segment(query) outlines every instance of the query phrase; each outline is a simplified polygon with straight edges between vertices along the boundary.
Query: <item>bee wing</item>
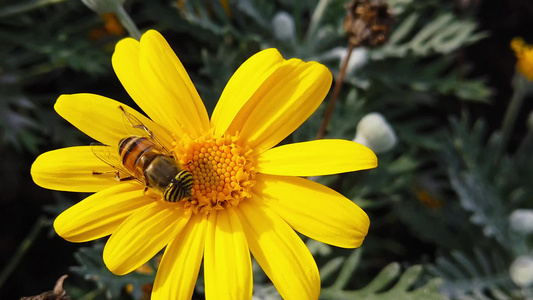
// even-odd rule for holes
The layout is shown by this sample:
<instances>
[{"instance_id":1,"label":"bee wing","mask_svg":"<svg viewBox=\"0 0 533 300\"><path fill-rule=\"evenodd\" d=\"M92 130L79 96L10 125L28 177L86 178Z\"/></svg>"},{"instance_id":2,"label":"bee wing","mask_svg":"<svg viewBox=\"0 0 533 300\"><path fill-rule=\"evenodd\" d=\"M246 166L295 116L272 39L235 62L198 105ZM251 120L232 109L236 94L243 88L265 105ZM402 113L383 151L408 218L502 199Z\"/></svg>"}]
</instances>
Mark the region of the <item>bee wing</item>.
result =
<instances>
[{"instance_id":1,"label":"bee wing","mask_svg":"<svg viewBox=\"0 0 533 300\"><path fill-rule=\"evenodd\" d=\"M98 143L91 143L91 149L95 156L108 165L114 168L118 173L118 178L119 180L127 178L128 179L133 179L143 184L145 183L141 179L136 177L133 173L129 171L123 166L120 158L118 154L118 150L110 146ZM95 174L104 174L107 172L100 172L102 173L95 172Z\"/></svg>"},{"instance_id":2,"label":"bee wing","mask_svg":"<svg viewBox=\"0 0 533 300\"><path fill-rule=\"evenodd\" d=\"M126 126L126 130L133 136L142 136L148 138L156 143L167 155L172 156L170 151L164 146L160 139L157 138L149 128L145 125L136 117L132 114L128 112L120 105L119 108L123 113L124 123Z\"/></svg>"}]
</instances>

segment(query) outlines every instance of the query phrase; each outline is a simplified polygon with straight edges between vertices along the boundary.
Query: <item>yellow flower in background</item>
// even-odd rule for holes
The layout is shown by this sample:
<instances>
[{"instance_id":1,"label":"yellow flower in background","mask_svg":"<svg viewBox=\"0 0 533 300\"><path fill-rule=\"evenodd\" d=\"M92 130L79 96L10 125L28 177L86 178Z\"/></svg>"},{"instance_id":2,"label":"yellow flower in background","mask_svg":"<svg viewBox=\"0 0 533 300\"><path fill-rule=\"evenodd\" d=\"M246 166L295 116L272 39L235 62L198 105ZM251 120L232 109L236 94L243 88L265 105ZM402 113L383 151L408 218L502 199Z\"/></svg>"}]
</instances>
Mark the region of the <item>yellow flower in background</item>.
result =
<instances>
[{"instance_id":1,"label":"yellow flower in background","mask_svg":"<svg viewBox=\"0 0 533 300\"><path fill-rule=\"evenodd\" d=\"M256 54L243 63L229 81L210 119L198 94L183 66L164 38L156 31L150 30L138 41L128 37L117 44L112 60L115 72L128 93L150 119L123 104L102 96L91 94L61 95L54 108L60 115L83 132L118 152L118 143L132 134L124 121L124 110L144 124L182 166L190 171L194 180L189 199L173 202L153 198L145 189L145 185L135 180L115 180L116 170L98 158L90 146L65 148L41 154L32 165L31 174L36 184L49 189L79 192L97 192L58 215L53 226L60 236L71 242L86 242L110 235L104 249L103 258L106 265L113 273L120 275L135 271L166 246L157 272L152 294L153 299L191 299L203 257L206 299L250 299L252 295L252 272L250 251L284 299L317 299L320 292L320 280L316 263L295 230L309 237L338 247L353 248L361 245L369 227L368 215L355 204L330 188L297 176L316 176L346 172L377 167L377 158L371 150L354 142L343 140L317 140L274 147L301 125L318 107L328 92L332 81L331 72L322 64L294 59L284 60L276 49L267 49Z\"/></svg>"},{"instance_id":2,"label":"yellow flower in background","mask_svg":"<svg viewBox=\"0 0 533 300\"><path fill-rule=\"evenodd\" d=\"M517 70L529 80L533 82L533 46L525 43L522 38L516 37L511 42L511 47L514 51L517 58Z\"/></svg>"}]
</instances>

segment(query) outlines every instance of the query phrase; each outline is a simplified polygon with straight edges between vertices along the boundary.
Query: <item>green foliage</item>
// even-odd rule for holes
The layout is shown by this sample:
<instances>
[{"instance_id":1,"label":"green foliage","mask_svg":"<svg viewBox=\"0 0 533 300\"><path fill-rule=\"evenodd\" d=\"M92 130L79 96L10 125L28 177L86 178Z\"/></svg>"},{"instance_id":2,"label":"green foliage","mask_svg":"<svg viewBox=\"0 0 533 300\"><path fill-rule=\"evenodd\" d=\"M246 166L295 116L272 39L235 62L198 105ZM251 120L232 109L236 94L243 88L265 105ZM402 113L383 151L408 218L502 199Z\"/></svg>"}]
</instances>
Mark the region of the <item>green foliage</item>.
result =
<instances>
[{"instance_id":1,"label":"green foliage","mask_svg":"<svg viewBox=\"0 0 533 300\"><path fill-rule=\"evenodd\" d=\"M33 153L39 152L37 146L41 140L35 133L39 131L39 125L30 115L35 109L33 102L16 90L16 86L7 82L10 76L7 74L3 76L4 85L0 84L0 131L3 144L10 145L19 151L23 149L27 149ZM16 80L14 77L10 79Z\"/></svg>"},{"instance_id":2,"label":"green foliage","mask_svg":"<svg viewBox=\"0 0 533 300\"><path fill-rule=\"evenodd\" d=\"M533 209L533 159L533 130L520 124L505 131L500 125L504 112L495 111L505 106L507 82L499 82L488 87L488 77L496 78L485 65L510 62L505 57L499 62L474 60L469 47L486 41L501 42L476 18L484 13L471 1L468 9L443 0L387 0L395 19L388 42L377 48L357 48L351 58L352 67L344 78L325 138L354 139L359 121L370 112L382 113L394 130L399 142L392 150L378 154L379 167L373 170L312 178L338 191L362 207L370 215L371 227L362 251L341 249L310 240L305 241L319 265L323 287L320 299L484 299L527 299L533 292L530 287L520 288L511 279L508 269L517 256L533 254L532 236L513 229L508 217L515 209ZM60 94L84 92L98 93L132 105L112 70L111 57L115 43L123 37L106 31L104 19L85 7L81 1L38 0L0 4L0 152L14 150L30 164L38 153L64 146L87 145L92 141L61 119L52 108ZM149 1L127 0L124 8L142 32L152 28L162 32L185 66L209 111L213 109L228 80L242 62L261 49L275 46L287 58L319 61L329 67L336 82L340 78L342 57L346 54L347 37L343 29L346 0L291 1L249 0L229 1L229 11L218 1ZM66 288L69 294L91 299L142 299L141 285L153 282L154 274L133 273L117 277L107 270L102 260L102 242L97 242L90 247L82 246L74 255L77 265L69 270L90 284ZM331 93L323 105L283 143L314 140L323 119ZM51 205L26 191L32 182L21 182L19 195L34 199L35 205L45 204L44 211L53 217L71 205L68 194L57 194L58 205ZM260 299L278 299L279 293L254 261L254 296ZM291 36L282 39L279 34L282 29L272 21L282 12L295 29ZM527 86L512 85L514 98L526 97ZM200 273L195 296L203 297L203 279ZM27 167L23 170L9 170L9 174L28 173ZM2 189L12 192L14 179ZM129 284L133 285L132 295L124 292ZM69 266L56 266L63 275ZM148 263L156 271L155 259Z\"/></svg>"},{"instance_id":3,"label":"green foliage","mask_svg":"<svg viewBox=\"0 0 533 300\"><path fill-rule=\"evenodd\" d=\"M65 3L52 6L56 1L33 1L33 3L14 3L0 7L0 55L0 131L3 143L13 147L19 151L25 150L38 154L38 146L44 143L44 137L54 129L61 129L43 119L47 118L51 111L42 111L40 105L49 106L58 93L42 87L65 71L70 70L91 76L96 76L109 70L111 54L109 40L94 41L89 39L90 30L101 26L98 16L88 15L82 12L86 8L80 3ZM48 16L43 23L43 15ZM46 123L45 127L37 122ZM27 87L34 85L33 89Z\"/></svg>"},{"instance_id":4,"label":"green foliage","mask_svg":"<svg viewBox=\"0 0 533 300\"><path fill-rule=\"evenodd\" d=\"M404 57L409 55L420 56L425 56L436 53L447 54L460 48L473 43L487 36L487 33L477 33L477 24L471 20L462 20L449 11L444 12L432 17L428 20L427 15L423 16L427 19L422 21L423 27L420 26L422 15L421 11L415 11L402 18L402 22L399 24L391 35L387 44L374 54L377 56L390 57Z\"/></svg>"},{"instance_id":5,"label":"green foliage","mask_svg":"<svg viewBox=\"0 0 533 300\"><path fill-rule=\"evenodd\" d=\"M445 283L442 287L442 292L452 299L525 299L520 296L522 292L513 284L508 275L509 258L504 256L498 251L492 251L489 253L485 253L478 249L474 249L473 257L462 252L454 251L451 253L451 257L440 257L436 260L436 264L432 266L428 266L429 273L444 279Z\"/></svg>"},{"instance_id":6,"label":"green foliage","mask_svg":"<svg viewBox=\"0 0 533 300\"><path fill-rule=\"evenodd\" d=\"M79 249L74 256L79 265L71 268L72 272L77 274L88 280L94 281L97 284L98 290L104 294L107 299L119 299L124 294L127 284L132 286L131 296L137 299L143 297L142 285L148 283L152 283L155 277L155 273L149 274L145 274L135 271L123 276L117 276L110 272L105 265L102 258L103 248L103 243L96 243L91 247L84 247ZM149 268L155 271L155 263L149 263Z\"/></svg>"},{"instance_id":7,"label":"green foliage","mask_svg":"<svg viewBox=\"0 0 533 300\"><path fill-rule=\"evenodd\" d=\"M335 263L337 267L343 265L339 275L333 286L323 288L321 295L321 299L356 299L379 300L397 299L406 300L442 300L446 299L439 291L442 281L436 278L428 281L422 286L419 285L419 279L423 271L423 267L419 265L409 267L402 275L400 264L396 263L392 263L383 268L377 276L367 285L363 288L352 291L343 290L348 280L353 274L360 258L360 251L355 251L345 262L332 260L329 264ZM324 266L322 270L328 267ZM325 278L323 273L322 279Z\"/></svg>"},{"instance_id":8,"label":"green foliage","mask_svg":"<svg viewBox=\"0 0 533 300\"><path fill-rule=\"evenodd\" d=\"M521 172L531 172L530 168L519 165L525 163L531 166L530 162L522 162L520 153L515 157L501 158L501 138L498 133L492 135L486 144L484 140L486 132L484 122L480 120L476 121L472 129L469 128L469 121L467 117L463 117L462 121L452 120L452 133L449 139L449 147L445 156L451 185L457 194L463 209L471 213L470 222L482 227L484 234L488 237L493 237L504 247L515 253L523 253L527 250L526 240L520 235L510 229L508 217L512 210L517 208L510 202L511 192L518 189L527 194L522 196L530 199L533 195L530 190L521 190L528 185L522 181L528 175Z\"/></svg>"},{"instance_id":9,"label":"green foliage","mask_svg":"<svg viewBox=\"0 0 533 300\"><path fill-rule=\"evenodd\" d=\"M485 85L483 80L479 79L464 80L461 74L454 70L449 71L451 66L457 62L441 58L440 60L429 62L423 62L424 66L422 70L416 66L422 63L418 58L404 58L400 60L378 61L367 74L372 77L378 77L383 84L389 88L397 90L402 90L408 87L410 95L405 96L422 98L422 95L428 93L430 94L435 93L453 96L459 99L473 101L488 102L492 92ZM429 96L423 95L428 98L422 100L427 103Z\"/></svg>"},{"instance_id":10,"label":"green foliage","mask_svg":"<svg viewBox=\"0 0 533 300\"><path fill-rule=\"evenodd\" d=\"M457 64L457 58L445 56L489 36L486 32L479 32L475 21L467 18L460 18L453 13L450 7L440 7L436 12L430 1L422 1L414 3L406 2L399 10L403 11L397 17L397 24L388 41L383 47L372 51L371 56L372 60L376 60L378 64L372 64L369 75L396 90L406 86L413 92L422 93L437 93L445 95L452 95L463 100L488 102L492 92L486 86L483 79L464 78L470 68L467 64L453 70L452 65ZM416 66L421 64L425 66L421 68Z\"/></svg>"}]
</instances>

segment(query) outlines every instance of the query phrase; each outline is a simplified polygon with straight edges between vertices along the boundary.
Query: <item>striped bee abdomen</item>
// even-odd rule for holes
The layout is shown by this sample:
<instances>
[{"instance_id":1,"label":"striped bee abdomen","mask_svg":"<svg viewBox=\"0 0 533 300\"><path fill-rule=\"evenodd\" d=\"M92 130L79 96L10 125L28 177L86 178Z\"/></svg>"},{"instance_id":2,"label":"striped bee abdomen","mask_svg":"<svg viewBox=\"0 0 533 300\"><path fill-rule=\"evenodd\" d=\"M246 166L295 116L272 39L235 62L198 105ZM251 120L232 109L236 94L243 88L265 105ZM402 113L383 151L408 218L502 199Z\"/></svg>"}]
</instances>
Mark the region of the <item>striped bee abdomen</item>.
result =
<instances>
[{"instance_id":1,"label":"striped bee abdomen","mask_svg":"<svg viewBox=\"0 0 533 300\"><path fill-rule=\"evenodd\" d=\"M128 170L132 172L138 176L143 173L138 171L138 169L144 169L142 158L146 156L147 153L151 153L155 147L154 148L155 144L150 140L144 137L132 136L120 140L119 144L119 153L121 157L123 166Z\"/></svg>"},{"instance_id":2,"label":"striped bee abdomen","mask_svg":"<svg viewBox=\"0 0 533 300\"><path fill-rule=\"evenodd\" d=\"M172 202L176 202L191 196L191 191L193 184L193 177L190 171L186 170L181 170L171 181L164 191L163 196L166 201Z\"/></svg>"}]
</instances>

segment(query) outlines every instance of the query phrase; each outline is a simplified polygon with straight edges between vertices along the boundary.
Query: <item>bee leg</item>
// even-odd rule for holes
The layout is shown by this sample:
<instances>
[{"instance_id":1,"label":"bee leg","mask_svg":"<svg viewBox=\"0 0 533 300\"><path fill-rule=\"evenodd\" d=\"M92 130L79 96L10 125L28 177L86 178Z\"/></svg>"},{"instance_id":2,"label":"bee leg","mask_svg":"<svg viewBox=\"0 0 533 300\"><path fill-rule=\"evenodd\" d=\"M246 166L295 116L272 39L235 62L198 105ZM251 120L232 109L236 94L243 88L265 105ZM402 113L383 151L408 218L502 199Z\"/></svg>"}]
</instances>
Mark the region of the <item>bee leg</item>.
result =
<instances>
[{"instance_id":1,"label":"bee leg","mask_svg":"<svg viewBox=\"0 0 533 300\"><path fill-rule=\"evenodd\" d=\"M126 181L135 179L135 177L134 176L120 177L119 171L107 171L103 172L93 171L92 174L95 175L102 175L111 174L115 174L115 179L118 181Z\"/></svg>"},{"instance_id":2,"label":"bee leg","mask_svg":"<svg viewBox=\"0 0 533 300\"><path fill-rule=\"evenodd\" d=\"M115 178L117 181L121 181L120 177L119 176L119 172L117 171L107 171L103 172L93 171L92 174L95 175L100 175L115 174Z\"/></svg>"},{"instance_id":3,"label":"bee leg","mask_svg":"<svg viewBox=\"0 0 533 300\"><path fill-rule=\"evenodd\" d=\"M93 171L92 174L95 175L103 175L108 173L110 172L103 172ZM112 172L114 172L113 170Z\"/></svg>"},{"instance_id":4,"label":"bee leg","mask_svg":"<svg viewBox=\"0 0 533 300\"><path fill-rule=\"evenodd\" d=\"M124 181L134 180L136 178L133 176L131 176L120 178L117 171L117 174L115 178L116 178L116 180L121 182Z\"/></svg>"}]
</instances>

